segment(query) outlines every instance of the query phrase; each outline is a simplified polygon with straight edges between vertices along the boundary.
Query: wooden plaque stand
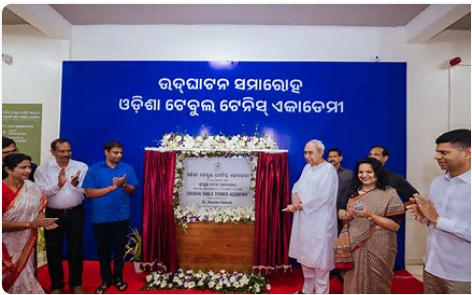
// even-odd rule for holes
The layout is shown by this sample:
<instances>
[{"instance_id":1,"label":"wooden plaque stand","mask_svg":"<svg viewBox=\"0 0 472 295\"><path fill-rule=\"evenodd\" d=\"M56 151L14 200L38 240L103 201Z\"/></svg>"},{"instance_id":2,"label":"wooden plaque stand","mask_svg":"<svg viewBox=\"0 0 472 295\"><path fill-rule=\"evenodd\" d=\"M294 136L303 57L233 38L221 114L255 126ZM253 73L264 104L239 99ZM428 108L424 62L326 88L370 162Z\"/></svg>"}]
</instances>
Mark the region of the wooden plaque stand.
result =
<instances>
[{"instance_id":1,"label":"wooden plaque stand","mask_svg":"<svg viewBox=\"0 0 472 295\"><path fill-rule=\"evenodd\" d=\"M236 224L229 222L220 224L213 222L198 222L189 224L186 234L181 225L176 224L177 245L179 264L182 269L197 271L201 270L217 272L223 270L230 272L236 271L241 272L252 272L254 257L254 246L255 228L254 223L240 223Z\"/></svg>"}]
</instances>

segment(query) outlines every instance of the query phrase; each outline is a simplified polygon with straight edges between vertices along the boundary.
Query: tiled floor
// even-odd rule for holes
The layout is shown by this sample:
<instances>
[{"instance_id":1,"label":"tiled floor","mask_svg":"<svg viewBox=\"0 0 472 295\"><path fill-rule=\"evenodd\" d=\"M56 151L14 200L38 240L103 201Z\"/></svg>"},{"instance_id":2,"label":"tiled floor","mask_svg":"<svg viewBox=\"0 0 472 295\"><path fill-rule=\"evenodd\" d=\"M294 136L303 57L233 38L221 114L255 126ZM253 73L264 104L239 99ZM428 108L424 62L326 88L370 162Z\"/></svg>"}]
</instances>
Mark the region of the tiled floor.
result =
<instances>
[{"instance_id":1,"label":"tiled floor","mask_svg":"<svg viewBox=\"0 0 472 295\"><path fill-rule=\"evenodd\" d=\"M411 265L406 265L406 270L419 280L423 282L423 265L421 264L409 264Z\"/></svg>"}]
</instances>

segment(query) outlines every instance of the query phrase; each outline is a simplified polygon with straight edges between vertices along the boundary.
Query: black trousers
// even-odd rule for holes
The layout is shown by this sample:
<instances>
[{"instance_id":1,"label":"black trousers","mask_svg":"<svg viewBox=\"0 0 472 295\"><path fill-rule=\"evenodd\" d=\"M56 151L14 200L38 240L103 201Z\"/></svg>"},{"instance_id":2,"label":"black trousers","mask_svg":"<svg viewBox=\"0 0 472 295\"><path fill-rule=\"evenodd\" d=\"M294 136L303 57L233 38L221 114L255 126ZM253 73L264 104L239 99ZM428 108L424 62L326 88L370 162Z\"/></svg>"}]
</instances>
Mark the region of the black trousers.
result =
<instances>
[{"instance_id":1,"label":"black trousers","mask_svg":"<svg viewBox=\"0 0 472 295\"><path fill-rule=\"evenodd\" d=\"M100 270L100 275L103 282L109 284L113 282L123 281L123 272L125 248L127 241L127 237L129 230L129 220L127 219L122 221L101 223L94 223L93 226L97 242ZM113 273L112 275L111 262L113 258Z\"/></svg>"},{"instance_id":2,"label":"black trousers","mask_svg":"<svg viewBox=\"0 0 472 295\"><path fill-rule=\"evenodd\" d=\"M48 269L52 285L50 290L61 289L64 287L64 276L62 262L64 235L67 239L67 248L69 268L69 284L70 288L82 285L83 260L82 245L82 239L84 224L84 208L82 204L67 210L60 210L46 207L46 217L51 218L60 218L56 221L58 228L51 230L44 230L48 264Z\"/></svg>"}]
</instances>

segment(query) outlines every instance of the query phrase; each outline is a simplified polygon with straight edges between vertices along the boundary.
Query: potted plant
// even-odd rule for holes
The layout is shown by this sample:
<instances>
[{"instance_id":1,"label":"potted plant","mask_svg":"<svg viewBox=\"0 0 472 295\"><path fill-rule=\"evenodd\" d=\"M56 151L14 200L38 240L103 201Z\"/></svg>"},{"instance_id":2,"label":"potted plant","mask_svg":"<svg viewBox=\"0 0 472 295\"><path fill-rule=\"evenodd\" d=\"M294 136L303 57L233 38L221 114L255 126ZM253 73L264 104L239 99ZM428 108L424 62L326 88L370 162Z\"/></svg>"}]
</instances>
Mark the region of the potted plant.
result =
<instances>
[{"instance_id":1,"label":"potted plant","mask_svg":"<svg viewBox=\"0 0 472 295\"><path fill-rule=\"evenodd\" d=\"M141 267L142 255L142 238L137 228L131 228L131 232L128 235L128 241L126 245L126 251L124 257L125 260L128 255L130 256L129 262L133 262L134 263L135 271L137 272L141 272L143 271Z\"/></svg>"}]
</instances>

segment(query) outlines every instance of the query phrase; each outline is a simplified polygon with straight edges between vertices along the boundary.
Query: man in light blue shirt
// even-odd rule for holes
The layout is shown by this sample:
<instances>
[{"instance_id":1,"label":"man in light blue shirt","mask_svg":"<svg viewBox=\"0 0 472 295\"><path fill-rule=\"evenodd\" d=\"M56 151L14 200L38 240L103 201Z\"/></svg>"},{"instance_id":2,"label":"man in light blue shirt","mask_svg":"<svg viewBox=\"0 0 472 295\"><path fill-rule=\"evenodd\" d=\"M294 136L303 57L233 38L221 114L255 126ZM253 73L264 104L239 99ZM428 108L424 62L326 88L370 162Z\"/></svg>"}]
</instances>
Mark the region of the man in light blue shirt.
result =
<instances>
[{"instance_id":1,"label":"man in light blue shirt","mask_svg":"<svg viewBox=\"0 0 472 295\"><path fill-rule=\"evenodd\" d=\"M446 170L446 174L438 177L433 180L430 187L430 195L428 200L421 196L417 196L411 199L415 204L407 206L408 211L414 215L415 219L429 227L429 233L425 252L424 289L424 294L441 293L466 293L470 294L471 290L471 131L466 129L459 129L445 133L436 139L436 152L435 157L442 170Z\"/></svg>"},{"instance_id":2,"label":"man in light blue shirt","mask_svg":"<svg viewBox=\"0 0 472 295\"><path fill-rule=\"evenodd\" d=\"M104 147L104 152L106 157L105 161L97 163L90 167L87 173L82 186L85 190L86 197L91 199L92 211L91 218L97 241L100 267L100 274L102 282L95 292L97 294L102 294L113 282L119 292L126 290L127 286L123 279L123 271L125 248L127 241L127 237L130 214L130 195L134 194L138 182L133 168L128 164L121 162L123 155L123 146L117 142L108 142ZM114 248L114 272L112 275L111 262L111 252Z\"/></svg>"}]
</instances>

